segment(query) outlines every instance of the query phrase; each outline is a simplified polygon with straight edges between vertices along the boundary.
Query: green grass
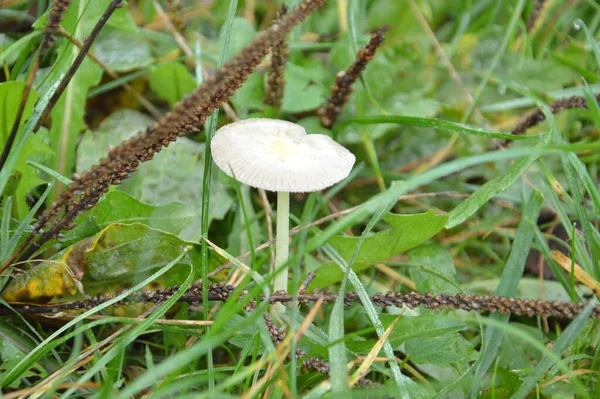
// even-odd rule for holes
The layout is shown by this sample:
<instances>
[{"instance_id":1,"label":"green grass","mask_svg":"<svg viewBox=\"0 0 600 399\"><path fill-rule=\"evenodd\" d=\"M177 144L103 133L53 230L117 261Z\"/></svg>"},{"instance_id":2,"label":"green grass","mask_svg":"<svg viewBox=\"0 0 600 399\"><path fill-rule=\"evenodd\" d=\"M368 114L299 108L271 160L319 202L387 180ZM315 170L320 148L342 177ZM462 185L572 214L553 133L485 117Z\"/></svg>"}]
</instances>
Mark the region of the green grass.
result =
<instances>
[{"instance_id":1,"label":"green grass","mask_svg":"<svg viewBox=\"0 0 600 399\"><path fill-rule=\"evenodd\" d=\"M551 258L558 247L595 279L600 279L598 160L600 156L600 107L594 97L600 91L600 9L594 1L547 1L541 11L542 24L531 30L526 29L535 1L331 0L290 34L285 93L280 111L263 107L269 57L228 102L230 109L214 111L202 128L166 148L116 188L132 196L126 208L107 196L101 206L76 218L76 227L42 247L34 262L14 264L0 276L0 287L14 284L20 272L35 270L43 277L25 284L32 293L44 285L56 287L50 265L62 264L79 289L46 299L57 304L107 293L111 299L86 311L62 313L53 318L13 314L0 316L0 395L72 398L88 397L233 398L461 397L508 398L597 397L600 363L597 321L591 319L592 305L571 320L438 309L378 307L368 298L377 292L468 293L520 298L596 303L593 292ZM112 80L88 58L43 129L34 134L32 129L77 52L67 40L60 37L42 60L42 71L33 85L37 102L26 109L24 121L0 176L0 261L4 262L16 252L42 211L85 166L150 122L142 106L121 87L127 83L166 115L175 92L186 95L273 22L280 2L182 1L182 9L159 2L182 37L174 37L155 11L153 0L139 0L116 11L91 50L120 77ZM312 303L290 307L274 323L289 340L276 348L264 319L271 305L264 298L271 294L270 252L257 247L269 240L266 214L277 220L253 188L245 187L213 167L209 142L220 126L232 121L231 111L239 118L274 116L303 125L309 133L328 134L355 154L358 160L350 177L321 193L291 194L290 227L308 225L332 217L292 235L289 262L291 296L297 295L309 271L317 274L313 286L341 294L355 293L362 303L345 307L343 296L317 310ZM47 2L27 14L32 2L18 0L2 7L0 19L31 14L37 21L30 30L0 32L0 142L5 142L15 116L16 81L25 81L41 39ZM330 130L320 126L317 109L325 103L336 73L347 68L375 29L386 26L384 42L357 81L336 125ZM62 26L80 40L90 32L109 0L74 0ZM133 221L144 223L147 232L167 237L161 248L124 236L121 242L108 241L104 228ZM111 306L137 291L177 285L170 299L151 306ZM229 281L234 276L239 283L227 302L208 301L208 284ZM365 377L372 386L350 386L350 379L373 348L380 351ZM583 96L588 108L551 113L550 102L573 95ZM510 131L537 106L546 120L517 137ZM196 303L179 302L186 289L201 278L202 299ZM306 366L312 358L327 362L328 374ZM538 277L538 262L555 275L552 279ZM157 265L163 253L180 255ZM136 260L125 267L113 259ZM269 205L274 208L276 196L268 192ZM213 274L225 262L231 266ZM395 322L386 340L383 333Z\"/></svg>"}]
</instances>

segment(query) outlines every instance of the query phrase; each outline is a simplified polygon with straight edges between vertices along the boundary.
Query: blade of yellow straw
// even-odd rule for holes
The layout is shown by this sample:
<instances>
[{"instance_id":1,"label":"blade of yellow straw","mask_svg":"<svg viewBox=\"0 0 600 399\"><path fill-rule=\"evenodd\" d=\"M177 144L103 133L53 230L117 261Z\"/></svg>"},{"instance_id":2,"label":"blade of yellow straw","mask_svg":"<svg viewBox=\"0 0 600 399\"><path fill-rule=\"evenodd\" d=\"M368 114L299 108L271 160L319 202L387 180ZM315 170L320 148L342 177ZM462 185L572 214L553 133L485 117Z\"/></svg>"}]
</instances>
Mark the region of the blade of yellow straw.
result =
<instances>
[{"instance_id":1,"label":"blade of yellow straw","mask_svg":"<svg viewBox=\"0 0 600 399\"><path fill-rule=\"evenodd\" d=\"M570 274L573 267L573 272L574 276L578 281L586 286L592 290L597 297L600 297L600 283L596 280L588 273L576 263L569 258L561 252L556 250L552 250L551 254L555 261L565 270Z\"/></svg>"},{"instance_id":2,"label":"blade of yellow straw","mask_svg":"<svg viewBox=\"0 0 600 399\"><path fill-rule=\"evenodd\" d=\"M350 380L350 385L353 386L362 378L367 374L372 363L374 362L382 348L384 343L388 338L392 331L396 323L402 315L399 315L390 325L385 331L366 357L354 374L352 376Z\"/></svg>"}]
</instances>

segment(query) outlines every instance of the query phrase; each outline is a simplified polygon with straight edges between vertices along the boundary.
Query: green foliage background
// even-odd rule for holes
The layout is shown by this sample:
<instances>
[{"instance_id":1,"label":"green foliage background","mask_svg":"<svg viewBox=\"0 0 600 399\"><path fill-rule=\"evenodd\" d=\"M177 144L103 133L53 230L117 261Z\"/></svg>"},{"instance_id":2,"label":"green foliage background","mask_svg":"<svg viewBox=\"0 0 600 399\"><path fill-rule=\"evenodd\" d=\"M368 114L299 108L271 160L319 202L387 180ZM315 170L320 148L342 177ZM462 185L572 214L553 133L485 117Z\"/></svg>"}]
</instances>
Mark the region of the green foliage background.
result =
<instances>
[{"instance_id":1,"label":"green foliage background","mask_svg":"<svg viewBox=\"0 0 600 399\"><path fill-rule=\"evenodd\" d=\"M97 206L75 220L77 226L46 245L34 261L3 274L0 284L40 296L55 280L57 266L70 271L75 289L45 300L66 301L91 295L178 285L177 295L153 308L111 308L119 297L92 310L56 318L29 318L14 314L0 318L0 384L3 392L37 393L43 397L243 397L490 397L597 397L600 364L597 320L589 320L591 306L574 321L393 307L377 308L365 298L379 291L486 294L511 297L580 302L596 301L590 289L562 271L549 250L562 249L597 282L600 278L598 162L600 109L593 96L600 91L600 6L593 0L502 1L484 0L331 0L289 35L290 55L285 74L286 86L280 111L263 106L268 62L262 64L229 101L230 109L211 120L218 126L231 122L231 111L240 119L275 116L301 124L310 133L329 134L357 156L358 163L348 179L324 192L292 196L292 225L305 226L346 208L354 210L300 231L292 237L290 292L297 292L308 271L317 274L308 290L354 291L363 301L362 306L344 307L342 299L319 310L303 329L303 338L290 347L329 362L327 376L301 366L302 359L278 356L263 319L269 304L260 300L251 313L236 299L200 310L197 304L175 304L186 288L210 271L238 257L230 268L210 276L212 282L228 281L232 273L248 272L239 287L249 289L245 302L268 293L270 252L253 248L269 240L265 206L254 189L239 185L216 169L206 172L205 131L180 138L103 197ZM92 167L113 147L153 123L153 112L165 113L273 21L281 1L218 0L173 2L138 0L117 10L91 48L97 59L120 76L112 78L90 58L85 60L40 132L32 134L32 123L79 51L62 35L42 61L10 159L0 173L0 261L5 262L23 240L40 210L50 205L74 175ZM6 143L35 51L40 43L50 1L15 1L0 6L0 63L0 141ZM373 31L384 26L386 39L360 79L333 130L321 127L316 110L325 103L337 72L347 68ZM61 26L79 41L87 37L111 0L73 0ZM541 107L547 120L518 137L509 132L533 107ZM312 307L289 307L278 325L297 333ZM552 114L547 104L572 95L585 96L588 107ZM379 355L366 376L375 386L351 387L357 369L368 355ZM179 33L175 36L156 10L166 8ZM149 109L125 85L140 93L155 108ZM538 277L537 264L542 264L549 279ZM15 29L19 20L31 22L27 29ZM201 254L211 239L208 261ZM204 202L209 201L209 214L202 216ZM209 328L200 322L208 316L213 323Z\"/></svg>"}]
</instances>

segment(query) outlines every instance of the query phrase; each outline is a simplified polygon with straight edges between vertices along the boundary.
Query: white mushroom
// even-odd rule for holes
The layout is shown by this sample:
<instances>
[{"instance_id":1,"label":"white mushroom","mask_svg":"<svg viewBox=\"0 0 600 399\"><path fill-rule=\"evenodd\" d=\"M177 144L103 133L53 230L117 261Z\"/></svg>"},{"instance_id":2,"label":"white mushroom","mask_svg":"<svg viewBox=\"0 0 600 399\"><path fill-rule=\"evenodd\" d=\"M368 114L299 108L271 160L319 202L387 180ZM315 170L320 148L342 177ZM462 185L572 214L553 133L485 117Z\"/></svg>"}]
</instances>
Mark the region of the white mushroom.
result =
<instances>
[{"instance_id":1,"label":"white mushroom","mask_svg":"<svg viewBox=\"0 0 600 399\"><path fill-rule=\"evenodd\" d=\"M302 126L283 120L256 118L232 123L219 129L211 142L211 150L214 161L225 173L241 182L254 187L277 192L277 212L276 269L286 263L288 257L289 237L289 193L318 191L329 187L347 177L355 161L354 155L328 136L316 134L308 135ZM287 290L288 274L286 269L275 277L274 290Z\"/></svg>"}]
</instances>

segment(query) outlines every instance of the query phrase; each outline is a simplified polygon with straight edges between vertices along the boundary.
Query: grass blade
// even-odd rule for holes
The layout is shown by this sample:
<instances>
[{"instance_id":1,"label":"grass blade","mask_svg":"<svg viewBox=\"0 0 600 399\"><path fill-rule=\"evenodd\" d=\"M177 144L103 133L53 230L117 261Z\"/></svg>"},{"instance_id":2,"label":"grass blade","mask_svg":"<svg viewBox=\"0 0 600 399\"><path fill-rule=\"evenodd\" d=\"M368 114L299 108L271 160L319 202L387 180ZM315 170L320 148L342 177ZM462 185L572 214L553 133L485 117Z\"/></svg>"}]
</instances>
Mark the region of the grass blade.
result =
<instances>
[{"instance_id":1,"label":"grass blade","mask_svg":"<svg viewBox=\"0 0 600 399\"><path fill-rule=\"evenodd\" d=\"M462 121L467 121L475 108L488 82L495 70L504 54L506 49L513 34L518 21L519 21L526 2L526 0L519 0L514 7L515 7L508 25L505 29L505 33L499 47L496 51L490 65L486 69L484 75L473 96L473 101L469 105L467 109L463 114Z\"/></svg>"},{"instance_id":2,"label":"grass blade","mask_svg":"<svg viewBox=\"0 0 600 399\"><path fill-rule=\"evenodd\" d=\"M12 195L5 200L3 208L2 217L0 228L0 261L4 261L9 255L8 247L9 237L10 222L11 218L12 206Z\"/></svg>"},{"instance_id":3,"label":"grass blade","mask_svg":"<svg viewBox=\"0 0 600 399\"><path fill-rule=\"evenodd\" d=\"M470 217L490 200L501 192L509 188L519 177L525 173L537 158L532 156L517 161L509 168L507 172L485 183L483 186L467 199L463 201L449 213L446 228L452 228L462 223Z\"/></svg>"},{"instance_id":4,"label":"grass blade","mask_svg":"<svg viewBox=\"0 0 600 399\"><path fill-rule=\"evenodd\" d=\"M210 222L209 210L211 190L212 172L213 163L211 153L211 140L216 131L219 109L216 109L205 124L205 141L203 182L201 222L203 237L208 238L209 220ZM230 0L226 21L222 29L222 37L220 45L220 54L218 62L218 68L222 67L225 63L228 52L232 27L237 7L237 0ZM203 299L204 318L208 320L208 276L209 259L208 252L208 247L205 243L201 249L201 268ZM209 390L213 391L214 387L213 366L212 351L208 355L209 386Z\"/></svg>"},{"instance_id":5,"label":"grass blade","mask_svg":"<svg viewBox=\"0 0 600 399\"><path fill-rule=\"evenodd\" d=\"M60 84L60 81L64 78L64 74L61 74L53 83L45 93L41 95L32 113L18 133L18 137L15 142L2 169L0 171L0 193L4 192L5 186L15 167L18 157L22 150L29 135L41 116L41 114L47 105L56 90Z\"/></svg>"},{"instance_id":6,"label":"grass blade","mask_svg":"<svg viewBox=\"0 0 600 399\"><path fill-rule=\"evenodd\" d=\"M526 140L537 136L535 135L516 135L498 132L482 128L471 126L466 124L437 119L408 116L392 115L383 115L381 116L370 116L354 117L338 122L335 128L340 130L344 127L354 123L367 124L378 124L391 123L406 126L421 127L472 135L490 138L513 140Z\"/></svg>"},{"instance_id":7,"label":"grass blade","mask_svg":"<svg viewBox=\"0 0 600 399\"><path fill-rule=\"evenodd\" d=\"M325 251L331 258L336 260L336 263L342 267L344 272L347 273L348 279L356 291L360 299L372 325L374 326L377 333L380 338L385 334L385 330L376 309L372 303L369 295L357 275L340 255L330 245L325 245ZM390 360L389 365L401 398L408 398L409 387L415 385L415 382L401 373L398 365L395 360L393 349L389 341L385 341L383 348L386 355Z\"/></svg>"},{"instance_id":8,"label":"grass blade","mask_svg":"<svg viewBox=\"0 0 600 399\"><path fill-rule=\"evenodd\" d=\"M329 344L328 351L330 366L330 376L334 393L345 392L349 391L347 376L346 357L346 347L344 343L345 334L344 333L344 295L346 291L347 279L347 271L349 268L344 267L343 263L337 263L340 261L338 256L331 257L342 269L346 271L345 277L342 282L339 295L335 302L330 318L329 327Z\"/></svg>"},{"instance_id":9,"label":"grass blade","mask_svg":"<svg viewBox=\"0 0 600 399\"><path fill-rule=\"evenodd\" d=\"M595 303L590 303L579 316L571 322L567 328L553 344L552 348L554 353L558 356L569 347L579 335L587 323L594 307ZM512 397L514 399L525 399L538 382L545 374L557 361L551 357L545 356L538 364L534 370L525 380L518 390Z\"/></svg>"},{"instance_id":10,"label":"grass blade","mask_svg":"<svg viewBox=\"0 0 600 399\"><path fill-rule=\"evenodd\" d=\"M576 145L564 145L559 148L515 148L503 151L498 151L450 161L436 167L422 174L400 182L395 182L388 190L373 197L349 214L343 217L324 230L321 234L311 239L307 244L304 253L309 252L321 247L332 237L347 228L363 220L369 215L375 213L384 205L396 200L400 196L420 186L428 184L434 181L472 166L478 165L483 163L534 156L540 156L548 154L557 154L575 149Z\"/></svg>"},{"instance_id":11,"label":"grass blade","mask_svg":"<svg viewBox=\"0 0 600 399\"><path fill-rule=\"evenodd\" d=\"M588 42L591 47L594 54L596 58L598 65L596 66L600 67L600 47L593 34L582 19L577 19L574 23L575 26L579 26L585 33Z\"/></svg>"},{"instance_id":12,"label":"grass blade","mask_svg":"<svg viewBox=\"0 0 600 399\"><path fill-rule=\"evenodd\" d=\"M537 228L537 220L543 201L543 197L539 191L533 191L528 201L516 234L503 274L496 292L497 296L510 297L516 295L518 283L523 273L525 263L530 251L533 239L534 233ZM473 379L473 384L471 388L471 398L477 397L478 393L478 385L489 368L496 358L503 336L503 332L496 328L490 326L487 330L485 338L485 344L480 356L480 360ZM495 314L489 317L500 322L505 322L509 320L509 315Z\"/></svg>"},{"instance_id":13,"label":"grass blade","mask_svg":"<svg viewBox=\"0 0 600 399\"><path fill-rule=\"evenodd\" d=\"M18 227L10 239L7 246L7 251L3 257L2 255L2 262L4 262L17 246L18 242L22 235L30 225L31 221L41 206L45 201L48 195L52 192L54 185L54 181L51 181L47 186L45 191L25 217L20 223Z\"/></svg>"},{"instance_id":14,"label":"grass blade","mask_svg":"<svg viewBox=\"0 0 600 399\"><path fill-rule=\"evenodd\" d=\"M88 369L84 375L79 378L78 383L83 384L88 381L113 359L124 351L125 347L130 344L153 325L155 321L174 305L192 283L194 276L193 268L190 265L190 271L186 279L181 285L175 294L161 305L141 323L134 328L125 336L121 339L117 345L112 348L96 361L94 365ZM63 393L62 398L67 398L78 389L73 387ZM174 265L185 255L186 251L167 266Z\"/></svg>"},{"instance_id":15,"label":"grass blade","mask_svg":"<svg viewBox=\"0 0 600 399\"><path fill-rule=\"evenodd\" d=\"M33 350L20 360L20 362L7 372L4 377L0 382L0 386L5 387L10 384L24 372L45 353L46 349L45 347L64 332L89 316L102 310L124 299L132 293L141 289L148 284L168 271L184 257L187 252L186 250L170 263L159 270L143 281L131 288L98 306L83 313L60 328L48 337Z\"/></svg>"}]
</instances>

